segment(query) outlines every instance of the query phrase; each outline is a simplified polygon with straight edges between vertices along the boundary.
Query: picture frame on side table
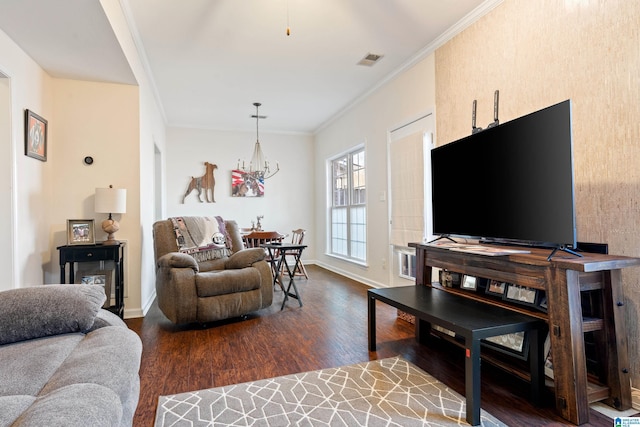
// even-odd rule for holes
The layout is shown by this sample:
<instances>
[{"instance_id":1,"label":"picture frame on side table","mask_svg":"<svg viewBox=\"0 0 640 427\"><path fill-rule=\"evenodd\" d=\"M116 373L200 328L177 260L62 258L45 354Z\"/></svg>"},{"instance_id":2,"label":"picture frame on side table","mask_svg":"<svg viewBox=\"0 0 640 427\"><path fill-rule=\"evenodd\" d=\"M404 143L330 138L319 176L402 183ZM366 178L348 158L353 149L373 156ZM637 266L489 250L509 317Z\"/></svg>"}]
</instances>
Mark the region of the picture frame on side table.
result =
<instances>
[{"instance_id":1,"label":"picture frame on side table","mask_svg":"<svg viewBox=\"0 0 640 427\"><path fill-rule=\"evenodd\" d=\"M47 161L47 145L48 121L32 111L27 109L25 112L25 155L45 162Z\"/></svg>"},{"instance_id":2,"label":"picture frame on side table","mask_svg":"<svg viewBox=\"0 0 640 427\"><path fill-rule=\"evenodd\" d=\"M83 285L99 285L103 287L107 298L102 308L106 308L110 307L111 287L111 282L113 271L111 270L99 270L95 271L76 271L75 283Z\"/></svg>"},{"instance_id":3,"label":"picture frame on side table","mask_svg":"<svg viewBox=\"0 0 640 427\"><path fill-rule=\"evenodd\" d=\"M94 219L69 219L67 222L67 245L84 245L95 244Z\"/></svg>"}]
</instances>

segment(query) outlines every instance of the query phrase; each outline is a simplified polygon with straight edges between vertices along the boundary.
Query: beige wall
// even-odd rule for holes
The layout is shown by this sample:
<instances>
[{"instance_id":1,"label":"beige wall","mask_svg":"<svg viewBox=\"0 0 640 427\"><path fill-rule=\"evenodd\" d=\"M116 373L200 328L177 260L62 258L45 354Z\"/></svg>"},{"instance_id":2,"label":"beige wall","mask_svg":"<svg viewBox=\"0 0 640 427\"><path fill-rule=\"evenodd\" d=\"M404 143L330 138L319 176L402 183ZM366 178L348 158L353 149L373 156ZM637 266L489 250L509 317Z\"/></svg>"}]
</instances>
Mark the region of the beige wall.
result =
<instances>
[{"instance_id":1,"label":"beige wall","mask_svg":"<svg viewBox=\"0 0 640 427\"><path fill-rule=\"evenodd\" d=\"M375 287L385 287L389 285L390 275L389 265L394 265L389 258L389 229L387 187L387 151L388 135L390 131L434 110L435 98L434 71L434 56L431 54L372 93L317 134L315 142L315 202L318 211L315 228L318 239L316 246L316 254L319 264L327 268ZM363 266L327 255L327 227L329 183L327 176L327 161L359 144L365 143L367 196L367 265Z\"/></svg>"},{"instance_id":2,"label":"beige wall","mask_svg":"<svg viewBox=\"0 0 640 427\"><path fill-rule=\"evenodd\" d=\"M95 219L95 241L103 241L106 237L99 224L108 216L94 212L94 196L96 188L112 186L127 189L127 213L113 217L120 222L120 229L116 234L116 239L127 241L125 253L125 306L129 309L133 307L130 297L139 295L139 286L131 287L139 282L140 264L134 255L140 253L139 204L139 90L137 86L59 79L53 79L55 120L52 121L51 137L55 144L51 149L55 156L53 179L53 190L55 202L47 208L47 214L51 220L51 264L45 265L48 275L44 283L59 283L59 261L56 247L67 243L66 219ZM95 162L89 166L83 163L84 156L92 156Z\"/></svg>"},{"instance_id":3,"label":"beige wall","mask_svg":"<svg viewBox=\"0 0 640 427\"><path fill-rule=\"evenodd\" d=\"M265 181L265 197L242 198L231 196L231 171L237 167L238 159L243 159L248 163L252 155L256 138L255 132L227 131L172 127L167 129L167 158L171 159L166 166L166 217L196 215L217 216L236 220L241 227L249 227L259 214L264 216L261 222L265 230L276 230L282 233L291 233L292 229L302 228L306 230L305 243L309 246L303 253L304 259L313 261L315 240L313 186L313 139L311 135L301 134L281 134L260 132L260 141L263 152L273 168L278 161L281 171ZM214 172L215 184L215 203L198 202L196 190L192 192L181 202L192 176L202 176L205 170L203 164L205 160L218 166ZM251 111L249 104L246 111Z\"/></svg>"},{"instance_id":4,"label":"beige wall","mask_svg":"<svg viewBox=\"0 0 640 427\"><path fill-rule=\"evenodd\" d=\"M640 204L640 2L624 0L592 1L564 0L540 0L532 1L506 0L503 4L437 50L435 54L437 145L441 145L471 133L471 101L478 99L478 126L484 127L493 120L493 92L500 89L500 120L503 122L570 98L573 105L574 165L575 174L578 241L608 242L611 254L640 256ZM639 344L640 268L623 270L626 313L633 385L640 388L640 351Z\"/></svg>"}]
</instances>

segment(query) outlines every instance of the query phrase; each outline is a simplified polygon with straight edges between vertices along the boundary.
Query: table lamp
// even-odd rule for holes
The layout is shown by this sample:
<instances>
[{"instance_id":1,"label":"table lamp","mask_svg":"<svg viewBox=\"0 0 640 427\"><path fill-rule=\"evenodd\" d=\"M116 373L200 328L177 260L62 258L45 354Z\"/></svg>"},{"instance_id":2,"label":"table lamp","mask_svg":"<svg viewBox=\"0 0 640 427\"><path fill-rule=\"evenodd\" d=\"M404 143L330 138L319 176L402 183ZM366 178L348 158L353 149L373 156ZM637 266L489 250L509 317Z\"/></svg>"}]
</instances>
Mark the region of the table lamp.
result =
<instances>
[{"instance_id":1,"label":"table lamp","mask_svg":"<svg viewBox=\"0 0 640 427\"><path fill-rule=\"evenodd\" d=\"M102 228L104 232L108 234L107 240L102 243L106 244L118 244L119 242L114 239L114 233L119 230L119 223L112 218L112 214L117 213L121 214L126 212L126 189L117 189L110 185L109 188L96 188L95 197L95 213L108 213L110 217L102 222Z\"/></svg>"}]
</instances>

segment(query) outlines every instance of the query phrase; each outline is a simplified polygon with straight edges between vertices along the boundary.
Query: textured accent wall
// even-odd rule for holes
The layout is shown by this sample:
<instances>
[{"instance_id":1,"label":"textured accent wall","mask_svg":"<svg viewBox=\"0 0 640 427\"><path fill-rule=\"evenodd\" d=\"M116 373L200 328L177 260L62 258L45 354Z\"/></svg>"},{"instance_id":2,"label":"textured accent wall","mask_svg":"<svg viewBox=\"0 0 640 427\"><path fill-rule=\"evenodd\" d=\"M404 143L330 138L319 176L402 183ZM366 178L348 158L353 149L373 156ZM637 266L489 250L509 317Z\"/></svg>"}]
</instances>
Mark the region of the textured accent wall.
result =
<instances>
[{"instance_id":1,"label":"textured accent wall","mask_svg":"<svg viewBox=\"0 0 640 427\"><path fill-rule=\"evenodd\" d=\"M500 89L500 121L504 122L567 99L573 99L574 172L576 184L577 231L579 241L608 242L611 254L640 257L640 2L624 0L539 0L533 1L505 0L502 4L440 48L435 52L436 84L436 122L438 146L470 134L472 101L478 99L477 126L484 127L493 120L493 92ZM640 267L623 270L626 318L633 387L640 387ZM470 173L481 173L481 168Z\"/></svg>"}]
</instances>

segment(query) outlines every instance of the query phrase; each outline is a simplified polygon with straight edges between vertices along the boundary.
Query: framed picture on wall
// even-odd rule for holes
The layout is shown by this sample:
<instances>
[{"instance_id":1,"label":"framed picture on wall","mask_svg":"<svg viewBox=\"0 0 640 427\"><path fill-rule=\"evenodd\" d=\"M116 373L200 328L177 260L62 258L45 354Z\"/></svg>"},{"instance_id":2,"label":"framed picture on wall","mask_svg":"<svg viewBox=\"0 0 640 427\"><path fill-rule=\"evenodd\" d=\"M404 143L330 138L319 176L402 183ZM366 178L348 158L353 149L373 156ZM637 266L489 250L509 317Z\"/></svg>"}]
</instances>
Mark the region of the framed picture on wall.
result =
<instances>
[{"instance_id":1,"label":"framed picture on wall","mask_svg":"<svg viewBox=\"0 0 640 427\"><path fill-rule=\"evenodd\" d=\"M48 124L47 120L38 115L32 111L27 109L25 112L25 155L45 162L47 159L47 130Z\"/></svg>"}]
</instances>

